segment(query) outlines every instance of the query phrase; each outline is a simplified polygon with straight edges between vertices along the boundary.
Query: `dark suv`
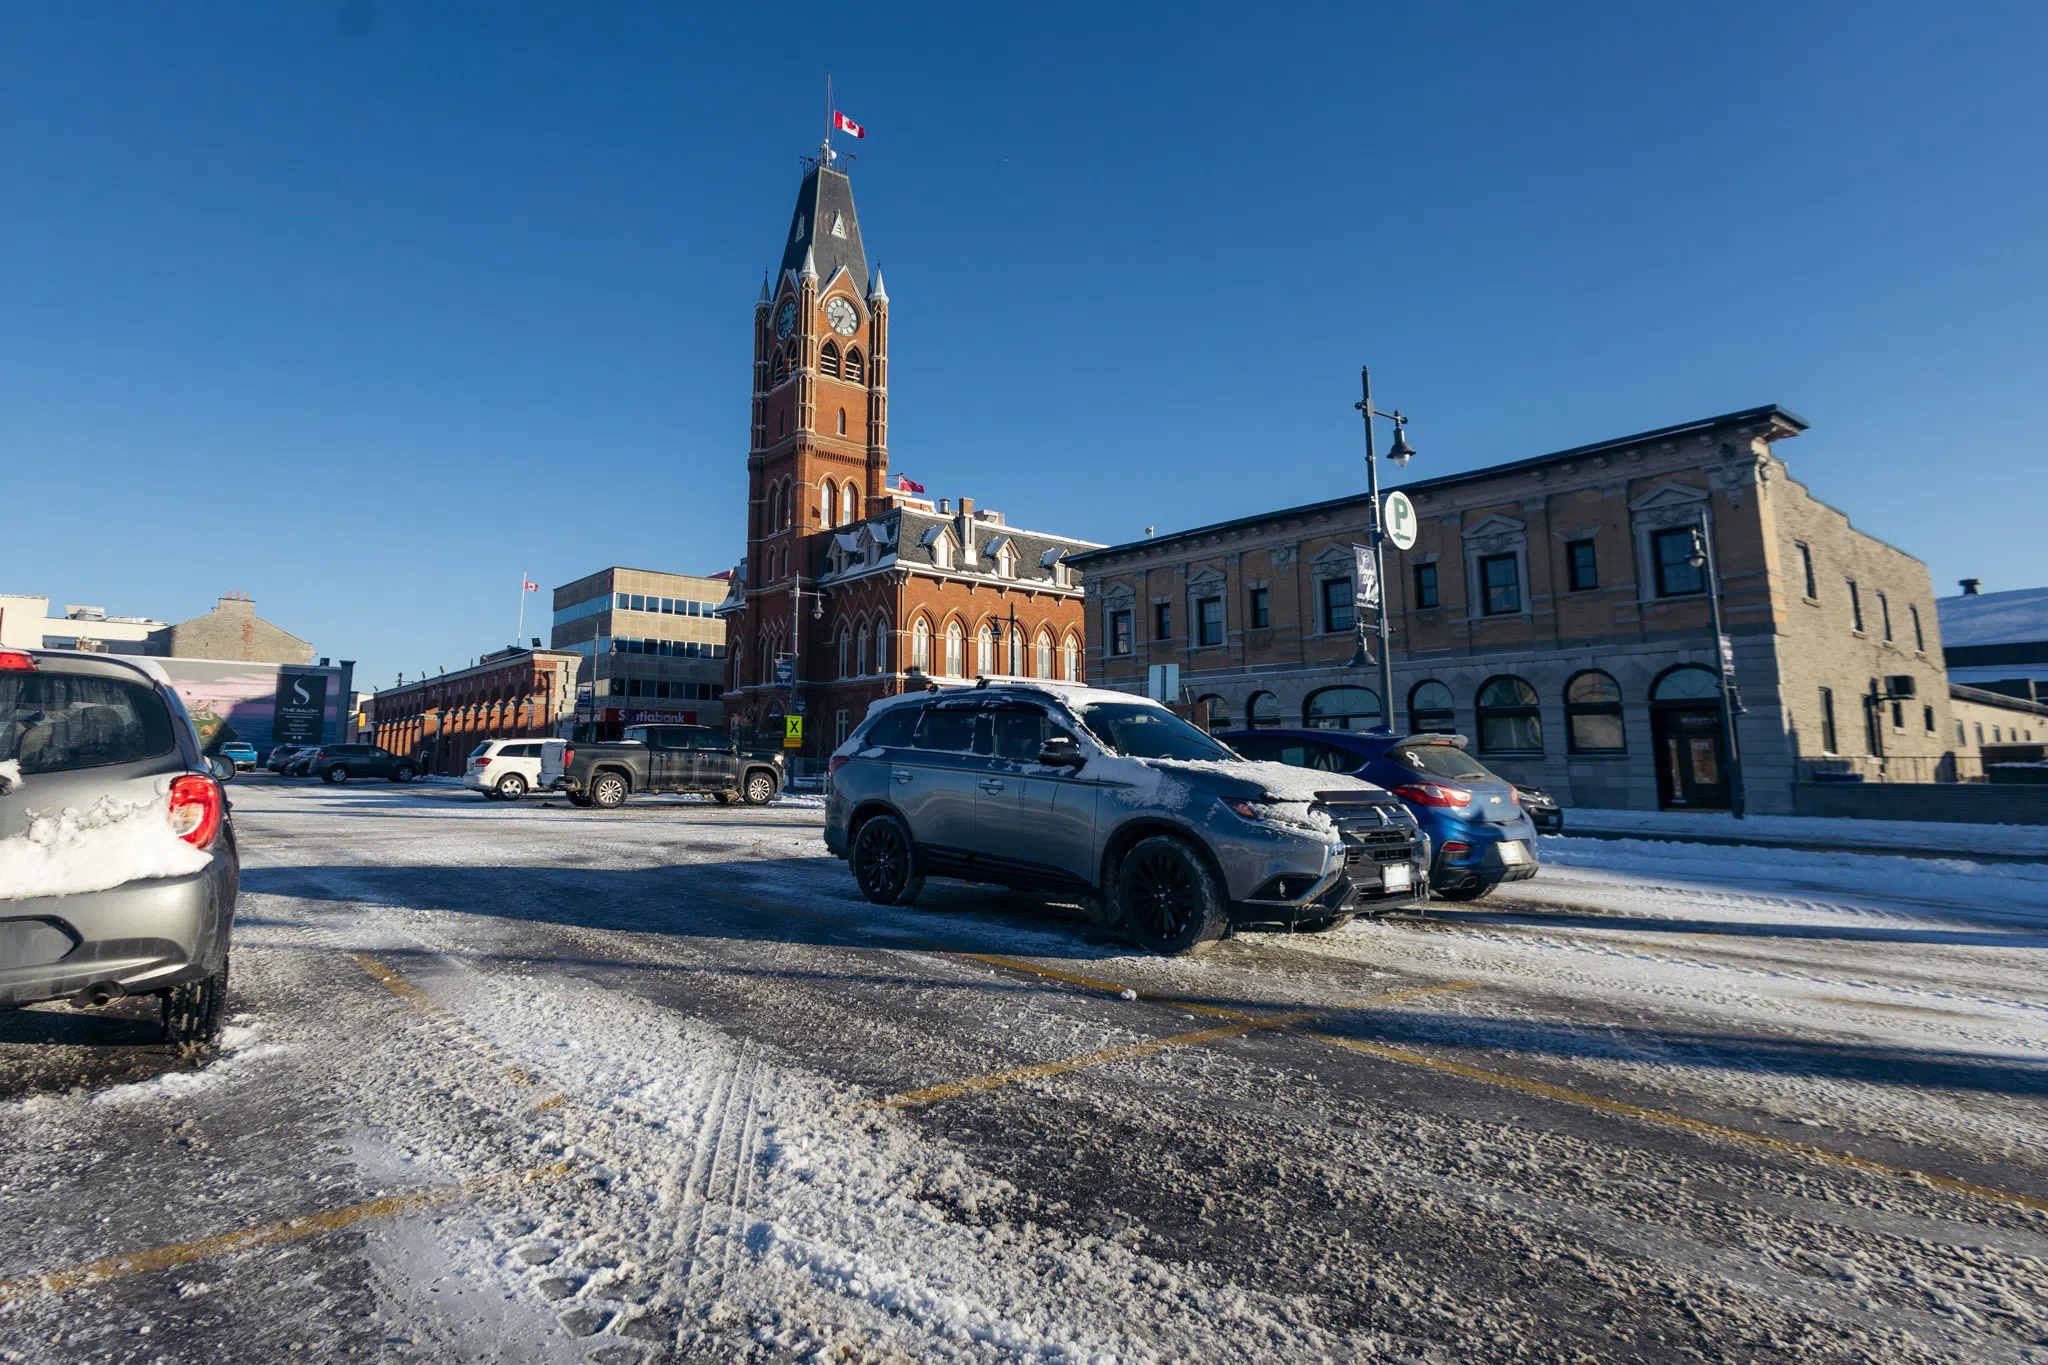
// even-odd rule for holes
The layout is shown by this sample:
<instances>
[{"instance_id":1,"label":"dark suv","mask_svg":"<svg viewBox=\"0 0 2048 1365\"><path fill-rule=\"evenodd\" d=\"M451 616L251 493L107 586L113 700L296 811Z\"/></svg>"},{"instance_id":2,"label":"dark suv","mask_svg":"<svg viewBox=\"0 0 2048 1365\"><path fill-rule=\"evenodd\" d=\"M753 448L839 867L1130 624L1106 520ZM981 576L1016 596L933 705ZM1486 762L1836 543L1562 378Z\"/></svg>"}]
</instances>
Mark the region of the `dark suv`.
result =
<instances>
[{"instance_id":1,"label":"dark suv","mask_svg":"<svg viewBox=\"0 0 2048 1365\"><path fill-rule=\"evenodd\" d=\"M825 839L829 851L849 861L858 887L870 902L901 905L918 895L927 874L1081 897L1147 948L1167 954L1200 951L1238 926L1272 925L1316 933L1345 925L1360 909L1402 907L1427 896L1428 842L1399 798L1362 779L1245 760L1154 701L1062 683L992 683L880 701L830 760Z\"/></svg>"},{"instance_id":2,"label":"dark suv","mask_svg":"<svg viewBox=\"0 0 2048 1365\"><path fill-rule=\"evenodd\" d=\"M383 777L393 782L411 782L418 772L414 760L396 755L375 745L363 744L336 744L323 746L313 752L305 771L320 775L327 783L341 783L353 778Z\"/></svg>"}]
</instances>

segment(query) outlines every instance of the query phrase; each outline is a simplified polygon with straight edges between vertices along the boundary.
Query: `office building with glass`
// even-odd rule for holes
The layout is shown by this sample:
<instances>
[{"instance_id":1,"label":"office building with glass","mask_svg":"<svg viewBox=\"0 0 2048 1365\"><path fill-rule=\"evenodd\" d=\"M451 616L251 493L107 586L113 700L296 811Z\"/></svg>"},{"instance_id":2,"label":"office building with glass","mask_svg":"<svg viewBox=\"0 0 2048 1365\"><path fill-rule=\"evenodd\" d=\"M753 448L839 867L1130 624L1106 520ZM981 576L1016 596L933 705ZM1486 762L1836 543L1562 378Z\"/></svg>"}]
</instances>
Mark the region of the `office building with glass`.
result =
<instances>
[{"instance_id":1,"label":"office building with glass","mask_svg":"<svg viewBox=\"0 0 2048 1365\"><path fill-rule=\"evenodd\" d=\"M729 574L701 577L614 566L555 589L551 646L583 656L578 671L577 719L596 738L616 738L628 724L658 722L723 726L725 624L713 612L727 594Z\"/></svg>"}]
</instances>

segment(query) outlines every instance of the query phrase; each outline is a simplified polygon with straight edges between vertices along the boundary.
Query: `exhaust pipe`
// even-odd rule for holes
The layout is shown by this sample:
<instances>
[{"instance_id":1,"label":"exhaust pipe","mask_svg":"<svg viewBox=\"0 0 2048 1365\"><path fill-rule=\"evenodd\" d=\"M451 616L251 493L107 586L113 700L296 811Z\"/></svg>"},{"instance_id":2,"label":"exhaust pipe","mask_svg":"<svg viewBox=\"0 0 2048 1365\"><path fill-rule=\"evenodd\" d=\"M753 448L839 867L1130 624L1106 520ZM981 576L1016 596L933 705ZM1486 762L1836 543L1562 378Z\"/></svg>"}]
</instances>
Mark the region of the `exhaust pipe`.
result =
<instances>
[{"instance_id":1,"label":"exhaust pipe","mask_svg":"<svg viewBox=\"0 0 2048 1365\"><path fill-rule=\"evenodd\" d=\"M126 996L127 992L121 984L111 981L104 981L90 986L73 997L73 1004L80 1008L96 1008L103 1007Z\"/></svg>"}]
</instances>

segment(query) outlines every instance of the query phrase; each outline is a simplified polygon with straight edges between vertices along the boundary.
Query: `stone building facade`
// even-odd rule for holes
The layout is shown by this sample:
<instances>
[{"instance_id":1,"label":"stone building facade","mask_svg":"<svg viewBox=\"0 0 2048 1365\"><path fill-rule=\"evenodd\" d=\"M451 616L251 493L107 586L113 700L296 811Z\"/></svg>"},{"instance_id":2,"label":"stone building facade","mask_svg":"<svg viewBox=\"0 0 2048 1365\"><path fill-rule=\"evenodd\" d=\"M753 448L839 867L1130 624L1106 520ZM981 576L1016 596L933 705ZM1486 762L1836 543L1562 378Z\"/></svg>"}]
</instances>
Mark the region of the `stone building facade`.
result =
<instances>
[{"instance_id":1,"label":"stone building facade","mask_svg":"<svg viewBox=\"0 0 2048 1365\"><path fill-rule=\"evenodd\" d=\"M870 274L848 179L824 151L805 174L779 269L764 286L756 307L746 552L720 613L729 627L725 702L728 727L746 743L782 745L787 715L805 718L798 759L822 759L877 699L941 678L1013 671L1077 677L1082 670L1082 593L1065 560L1088 542L1009 527L1000 513L976 508L972 499L933 500L902 480L889 487L887 446L890 304L879 270Z\"/></svg>"},{"instance_id":2,"label":"stone building facade","mask_svg":"<svg viewBox=\"0 0 2048 1365\"><path fill-rule=\"evenodd\" d=\"M1773 445L1806 429L1805 421L1773 405L1403 486L1421 518L1418 542L1406 553L1387 547L1386 584L1394 658L1396 727L1463 732L1490 767L1585 807L1714 809L1728 804L1726 755L1720 750L1716 660L1703 573L1684 562L1693 526L1704 526L1717 560L1742 713L1737 722L1748 808L1759 813L1791 811L1792 783L1820 771L1857 772L1869 779L1936 780L1953 768L1952 727L1931 583L1921 562L1862 533L1792 478ZM1372 728L1383 720L1377 668L1354 669L1353 544L1367 540L1367 498L1355 496L1253 516L1075 556L1087 590L1090 668L1100 684L1141 692L1149 663L1178 663L1184 700L1209 702L1214 729L1238 724Z\"/></svg>"},{"instance_id":3,"label":"stone building facade","mask_svg":"<svg viewBox=\"0 0 2048 1365\"><path fill-rule=\"evenodd\" d=\"M469 753L484 739L543 738L565 734L574 712L577 670L584 657L576 652L514 648L487 655L475 666L378 691L370 707L375 743L392 752L416 757L425 773L455 776L463 773Z\"/></svg>"},{"instance_id":4,"label":"stone building facade","mask_svg":"<svg viewBox=\"0 0 2048 1365\"><path fill-rule=\"evenodd\" d=\"M596 739L618 739L626 725L644 723L722 725L727 625L715 614L729 591L728 575L692 576L614 566L555 589L551 647L583 656L577 683L589 689L586 713Z\"/></svg>"},{"instance_id":5,"label":"stone building facade","mask_svg":"<svg viewBox=\"0 0 2048 1365\"><path fill-rule=\"evenodd\" d=\"M313 659L313 645L255 615L253 599L241 592L220 596L215 608L203 615L170 626L152 638L163 641L162 652L174 657L293 664L307 664Z\"/></svg>"}]
</instances>

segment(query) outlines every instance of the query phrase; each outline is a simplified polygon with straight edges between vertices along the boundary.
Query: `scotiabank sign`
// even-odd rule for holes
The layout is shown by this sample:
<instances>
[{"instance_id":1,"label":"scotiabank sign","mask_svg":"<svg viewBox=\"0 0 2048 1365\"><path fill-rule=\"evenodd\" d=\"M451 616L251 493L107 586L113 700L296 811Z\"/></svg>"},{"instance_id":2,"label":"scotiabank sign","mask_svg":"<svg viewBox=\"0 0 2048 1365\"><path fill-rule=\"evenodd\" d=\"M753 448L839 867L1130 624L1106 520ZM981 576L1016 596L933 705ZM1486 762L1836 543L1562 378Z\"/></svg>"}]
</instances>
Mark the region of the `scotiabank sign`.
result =
<instances>
[{"instance_id":1,"label":"scotiabank sign","mask_svg":"<svg viewBox=\"0 0 2048 1365\"><path fill-rule=\"evenodd\" d=\"M598 713L601 721L629 724L697 724L697 713L693 711L665 711L612 708L604 708Z\"/></svg>"}]
</instances>

